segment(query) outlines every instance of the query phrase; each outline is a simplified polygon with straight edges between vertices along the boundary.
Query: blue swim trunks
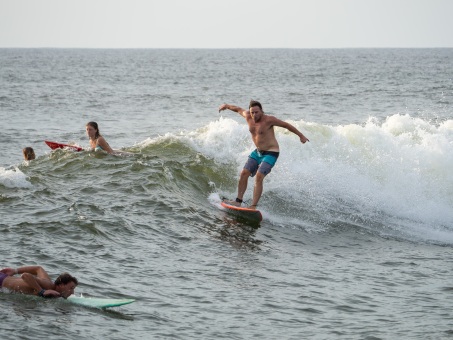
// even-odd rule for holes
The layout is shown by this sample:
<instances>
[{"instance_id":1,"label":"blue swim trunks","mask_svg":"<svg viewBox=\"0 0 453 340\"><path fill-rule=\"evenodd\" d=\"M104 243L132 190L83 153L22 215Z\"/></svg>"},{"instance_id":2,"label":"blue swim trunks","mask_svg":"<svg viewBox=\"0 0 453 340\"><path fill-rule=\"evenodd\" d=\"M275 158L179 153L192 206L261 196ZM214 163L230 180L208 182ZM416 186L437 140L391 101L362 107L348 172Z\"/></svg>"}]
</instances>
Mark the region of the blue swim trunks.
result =
<instances>
[{"instance_id":1,"label":"blue swim trunks","mask_svg":"<svg viewBox=\"0 0 453 340\"><path fill-rule=\"evenodd\" d=\"M2 286L3 282L6 277L8 277L8 275L4 273L1 273L0 271L0 289Z\"/></svg>"},{"instance_id":2,"label":"blue swim trunks","mask_svg":"<svg viewBox=\"0 0 453 340\"><path fill-rule=\"evenodd\" d=\"M244 169L250 170L252 178L256 173L258 171L263 174L266 175L270 173L272 168L275 164L279 156L279 152L269 151L258 151L256 148L250 155L245 165L244 164Z\"/></svg>"}]
</instances>

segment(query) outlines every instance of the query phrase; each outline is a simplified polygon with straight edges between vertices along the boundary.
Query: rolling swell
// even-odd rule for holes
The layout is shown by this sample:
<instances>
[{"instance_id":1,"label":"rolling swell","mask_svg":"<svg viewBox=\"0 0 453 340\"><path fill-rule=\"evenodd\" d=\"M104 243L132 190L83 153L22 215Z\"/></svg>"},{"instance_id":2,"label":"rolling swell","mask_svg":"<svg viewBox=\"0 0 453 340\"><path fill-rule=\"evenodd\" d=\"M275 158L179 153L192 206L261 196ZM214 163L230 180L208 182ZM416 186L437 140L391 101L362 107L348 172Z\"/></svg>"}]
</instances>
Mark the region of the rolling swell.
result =
<instances>
[{"instance_id":1,"label":"rolling swell","mask_svg":"<svg viewBox=\"0 0 453 340\"><path fill-rule=\"evenodd\" d=\"M167 228L189 225L210 232L221 233L216 225L225 215L216 208L206 199L216 186L236 186L236 172L231 170L229 166L218 163L195 150L185 141L171 136L165 138L160 138L126 149L134 155L126 156L111 156L103 153L57 150L39 158L29 166L24 168L32 187L22 191L22 195L33 196L29 220L42 225L43 229L52 233L57 226L65 227L64 235L71 237L81 232L97 237L108 239L115 239L116 235L130 235L143 232L142 228L147 228L151 225ZM16 223L11 220L6 222L12 226ZM18 209L21 204L18 199Z\"/></svg>"},{"instance_id":2,"label":"rolling swell","mask_svg":"<svg viewBox=\"0 0 453 340\"><path fill-rule=\"evenodd\" d=\"M442 152L448 152L448 145L441 142L445 134L443 128L405 116L394 115L381 125L371 120L365 125L333 126L293 121L295 126L304 131L312 138L312 142L302 146L296 137L276 131L282 150L278 163L266 181L260 208L265 219L262 225L288 226L312 233L340 233L344 230L357 230L379 236L450 244L453 239L448 223L450 216L447 210L432 213L426 204L435 204L438 209L452 199L448 190L450 161L430 151L440 147ZM107 237L114 230L134 230L136 225L147 226L151 221L163 226L189 224L201 229L218 231L217 225L225 222L226 214L218 208L221 197L232 198L236 193L238 174L251 147L245 127L233 120L221 118L197 130L167 135L143 141L125 150L134 153L129 156L111 156L103 153L85 152L77 153L59 150L40 157L30 165L18 167L31 177L23 184L24 173L16 174L16 182L23 187L31 184L34 188L22 190L33 194L31 219L46 221L54 219L78 225L84 230ZM245 197L248 201L252 196L253 180L249 180L249 186ZM430 157L433 162L422 162ZM13 194L1 199L12 199Z\"/></svg>"}]
</instances>

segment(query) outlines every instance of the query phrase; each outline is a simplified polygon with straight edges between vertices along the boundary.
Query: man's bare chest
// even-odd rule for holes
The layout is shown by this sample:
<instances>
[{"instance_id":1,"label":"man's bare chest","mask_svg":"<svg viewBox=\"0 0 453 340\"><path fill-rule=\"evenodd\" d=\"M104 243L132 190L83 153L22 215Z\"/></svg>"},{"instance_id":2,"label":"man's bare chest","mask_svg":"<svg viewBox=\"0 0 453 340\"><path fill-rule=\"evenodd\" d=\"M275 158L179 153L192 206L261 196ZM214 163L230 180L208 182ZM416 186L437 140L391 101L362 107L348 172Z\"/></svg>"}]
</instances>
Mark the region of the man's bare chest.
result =
<instances>
[{"instance_id":1,"label":"man's bare chest","mask_svg":"<svg viewBox=\"0 0 453 340\"><path fill-rule=\"evenodd\" d=\"M249 129L250 133L254 136L260 136L272 133L273 127L266 124L251 123L250 125L249 123Z\"/></svg>"}]
</instances>

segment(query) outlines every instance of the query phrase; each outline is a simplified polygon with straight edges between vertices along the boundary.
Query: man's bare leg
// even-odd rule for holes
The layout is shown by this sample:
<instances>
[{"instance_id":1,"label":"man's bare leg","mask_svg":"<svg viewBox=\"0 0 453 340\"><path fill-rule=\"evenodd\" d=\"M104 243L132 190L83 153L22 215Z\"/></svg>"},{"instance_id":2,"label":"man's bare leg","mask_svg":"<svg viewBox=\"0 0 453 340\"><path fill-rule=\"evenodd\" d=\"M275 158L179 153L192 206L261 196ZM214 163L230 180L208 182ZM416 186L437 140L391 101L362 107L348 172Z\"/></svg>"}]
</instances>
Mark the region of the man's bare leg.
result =
<instances>
[{"instance_id":1,"label":"man's bare leg","mask_svg":"<svg viewBox=\"0 0 453 340\"><path fill-rule=\"evenodd\" d=\"M244 168L241 172L240 177L238 184L238 193L237 198L242 201L248 184L248 180L251 174L249 170L245 169ZM241 202L232 202L233 205L240 206L241 204Z\"/></svg>"},{"instance_id":2,"label":"man's bare leg","mask_svg":"<svg viewBox=\"0 0 453 340\"><path fill-rule=\"evenodd\" d=\"M262 194L263 190L263 182L265 175L259 172L257 172L255 180L255 184L253 194L253 198L252 203L250 207L252 209L256 209L258 203Z\"/></svg>"}]
</instances>

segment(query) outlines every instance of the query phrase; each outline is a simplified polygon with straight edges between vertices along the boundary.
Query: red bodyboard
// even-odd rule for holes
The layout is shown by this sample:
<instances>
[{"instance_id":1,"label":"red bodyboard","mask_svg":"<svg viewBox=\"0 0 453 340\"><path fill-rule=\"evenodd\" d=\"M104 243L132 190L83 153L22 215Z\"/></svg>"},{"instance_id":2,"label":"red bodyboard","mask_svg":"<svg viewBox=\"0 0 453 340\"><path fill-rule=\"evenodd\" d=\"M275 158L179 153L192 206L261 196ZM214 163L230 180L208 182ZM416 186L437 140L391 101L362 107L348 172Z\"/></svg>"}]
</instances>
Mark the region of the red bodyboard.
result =
<instances>
[{"instance_id":1,"label":"red bodyboard","mask_svg":"<svg viewBox=\"0 0 453 340\"><path fill-rule=\"evenodd\" d=\"M63 144L61 143L49 141L43 141L53 150L58 149L62 149L67 148L71 149L75 151L82 151L83 149L83 148L76 145Z\"/></svg>"}]
</instances>

